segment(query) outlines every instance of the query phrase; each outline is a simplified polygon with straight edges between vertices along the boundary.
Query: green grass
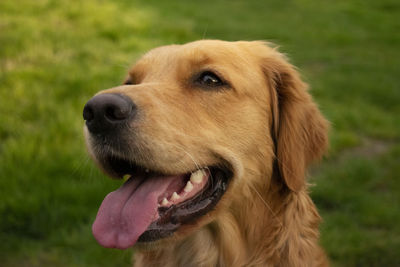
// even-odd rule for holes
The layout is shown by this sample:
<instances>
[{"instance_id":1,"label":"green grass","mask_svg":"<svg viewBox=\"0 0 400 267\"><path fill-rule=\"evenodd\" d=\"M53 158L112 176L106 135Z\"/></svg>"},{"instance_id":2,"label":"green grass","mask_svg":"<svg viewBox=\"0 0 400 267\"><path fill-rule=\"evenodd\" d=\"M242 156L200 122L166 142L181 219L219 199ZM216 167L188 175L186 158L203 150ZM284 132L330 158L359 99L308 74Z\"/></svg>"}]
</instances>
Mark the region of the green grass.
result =
<instances>
[{"instance_id":1,"label":"green grass","mask_svg":"<svg viewBox=\"0 0 400 267\"><path fill-rule=\"evenodd\" d=\"M330 153L321 165L313 168L312 195L324 218L321 241L335 266L400 266L400 211L400 87L399 63L400 55L400 4L397 0L319 1L302 0L286 1L235 0L169 1L146 0L136 1L120 0L112 1L90 0L81 1L53 0L2 0L0 4L0 266L129 266L131 251L117 251L101 248L94 240L90 232L91 224L100 202L106 193L119 186L119 182L111 181L103 176L87 157L82 136L83 119L81 113L84 103L97 91L120 83L128 66L145 51L159 45L185 42L203 38L234 40L266 39L278 43L301 70L304 78L310 83L316 100L332 124Z\"/></svg>"}]
</instances>

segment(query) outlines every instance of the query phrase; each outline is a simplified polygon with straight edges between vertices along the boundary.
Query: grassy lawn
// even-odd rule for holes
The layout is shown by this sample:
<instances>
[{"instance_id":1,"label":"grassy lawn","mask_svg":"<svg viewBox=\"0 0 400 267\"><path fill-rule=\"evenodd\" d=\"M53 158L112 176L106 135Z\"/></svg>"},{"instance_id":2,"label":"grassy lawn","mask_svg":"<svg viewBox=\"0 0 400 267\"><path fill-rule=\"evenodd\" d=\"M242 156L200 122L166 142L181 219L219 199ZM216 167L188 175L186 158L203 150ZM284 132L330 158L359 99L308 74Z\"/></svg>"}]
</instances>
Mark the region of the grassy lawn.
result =
<instances>
[{"instance_id":1,"label":"grassy lawn","mask_svg":"<svg viewBox=\"0 0 400 267\"><path fill-rule=\"evenodd\" d=\"M82 136L82 108L86 101L97 91L120 83L128 66L145 51L159 45L185 42L203 38L234 40L243 39L247 40L262 39L276 42L301 70L323 112L332 123L330 152L321 165L312 168L311 181L316 184L312 189L312 195L324 218L321 241L335 266L400 266L400 76L399 72L400 50L400 2L396 0L313 1L205 0L201 1L121 0L110 1L94 0L75 1L59 0L1 0L0 5L0 266L129 266L132 251L117 251L101 248L91 235L90 228L98 207L105 194L121 184L103 176L87 157Z\"/></svg>"}]
</instances>

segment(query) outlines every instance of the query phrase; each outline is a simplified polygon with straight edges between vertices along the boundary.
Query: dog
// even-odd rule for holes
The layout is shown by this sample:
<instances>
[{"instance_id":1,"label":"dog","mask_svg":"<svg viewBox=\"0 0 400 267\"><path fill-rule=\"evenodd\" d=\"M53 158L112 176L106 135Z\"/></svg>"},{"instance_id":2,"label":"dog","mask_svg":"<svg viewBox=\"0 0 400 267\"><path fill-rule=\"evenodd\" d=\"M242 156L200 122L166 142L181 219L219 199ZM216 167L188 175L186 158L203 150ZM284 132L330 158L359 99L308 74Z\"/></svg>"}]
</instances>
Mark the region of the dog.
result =
<instances>
[{"instance_id":1,"label":"dog","mask_svg":"<svg viewBox=\"0 0 400 267\"><path fill-rule=\"evenodd\" d=\"M123 249L135 246L135 266L328 266L328 260L318 243L320 216L308 193L308 185L305 179L306 170L310 163L321 158L328 145L327 133L329 125L318 109L295 67L290 64L285 56L269 43L258 41L244 41L230 42L214 40L203 40L180 45L172 45L155 48L143 56L130 70L123 85L101 91L88 101L83 109L85 139L89 153L100 168L110 176L127 180L120 188L106 196L91 229L95 238L103 247Z\"/></svg>"}]
</instances>

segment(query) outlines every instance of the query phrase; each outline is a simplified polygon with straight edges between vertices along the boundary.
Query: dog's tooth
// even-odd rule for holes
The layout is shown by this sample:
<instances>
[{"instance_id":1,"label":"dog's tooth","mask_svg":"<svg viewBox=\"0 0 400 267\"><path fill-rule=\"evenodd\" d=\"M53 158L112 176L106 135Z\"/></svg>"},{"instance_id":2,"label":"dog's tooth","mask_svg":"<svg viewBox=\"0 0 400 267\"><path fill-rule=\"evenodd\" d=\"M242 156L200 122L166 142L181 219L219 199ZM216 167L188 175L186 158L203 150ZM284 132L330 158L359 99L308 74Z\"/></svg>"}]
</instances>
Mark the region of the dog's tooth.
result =
<instances>
[{"instance_id":1,"label":"dog's tooth","mask_svg":"<svg viewBox=\"0 0 400 267\"><path fill-rule=\"evenodd\" d=\"M180 196L175 192L174 192L171 197L170 199L171 201L175 201L180 199Z\"/></svg>"},{"instance_id":2,"label":"dog's tooth","mask_svg":"<svg viewBox=\"0 0 400 267\"><path fill-rule=\"evenodd\" d=\"M205 174L204 170L201 169L191 174L190 181L193 183L197 184L201 183Z\"/></svg>"},{"instance_id":3,"label":"dog's tooth","mask_svg":"<svg viewBox=\"0 0 400 267\"><path fill-rule=\"evenodd\" d=\"M167 206L169 203L169 201L164 197L161 203L162 206Z\"/></svg>"},{"instance_id":4,"label":"dog's tooth","mask_svg":"<svg viewBox=\"0 0 400 267\"><path fill-rule=\"evenodd\" d=\"M184 190L187 194L188 192L192 191L193 187L193 184L189 181L188 181L184 189Z\"/></svg>"}]
</instances>

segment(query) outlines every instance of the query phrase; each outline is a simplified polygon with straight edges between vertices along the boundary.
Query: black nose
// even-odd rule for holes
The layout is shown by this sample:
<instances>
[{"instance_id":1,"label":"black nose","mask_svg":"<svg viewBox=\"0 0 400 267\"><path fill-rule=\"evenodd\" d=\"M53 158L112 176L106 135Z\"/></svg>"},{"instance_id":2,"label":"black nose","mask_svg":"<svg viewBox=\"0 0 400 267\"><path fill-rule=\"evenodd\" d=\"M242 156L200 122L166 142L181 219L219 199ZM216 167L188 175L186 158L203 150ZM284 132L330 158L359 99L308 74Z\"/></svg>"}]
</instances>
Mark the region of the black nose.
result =
<instances>
[{"instance_id":1,"label":"black nose","mask_svg":"<svg viewBox=\"0 0 400 267\"><path fill-rule=\"evenodd\" d=\"M121 127L125 126L127 122L133 118L136 111L136 106L129 97L119 94L104 93L106 94L101 94L94 97L89 100L84 107L83 112L83 117L90 132L96 134L103 134L108 133L114 130L120 129Z\"/></svg>"}]
</instances>

